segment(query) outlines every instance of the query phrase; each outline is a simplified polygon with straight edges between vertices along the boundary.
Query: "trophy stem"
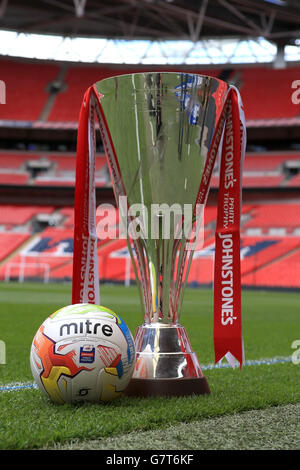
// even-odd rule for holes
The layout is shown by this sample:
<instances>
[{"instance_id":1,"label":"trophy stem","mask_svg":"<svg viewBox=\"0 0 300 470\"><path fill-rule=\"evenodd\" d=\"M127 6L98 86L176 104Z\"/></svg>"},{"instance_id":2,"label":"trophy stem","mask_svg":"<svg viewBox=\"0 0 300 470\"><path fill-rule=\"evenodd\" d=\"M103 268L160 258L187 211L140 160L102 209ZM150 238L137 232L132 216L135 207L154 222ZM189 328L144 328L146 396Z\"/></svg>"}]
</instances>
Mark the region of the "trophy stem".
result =
<instances>
[{"instance_id":1,"label":"trophy stem","mask_svg":"<svg viewBox=\"0 0 300 470\"><path fill-rule=\"evenodd\" d=\"M202 372L196 353L192 349L185 328L178 324L158 323L144 324L138 328L135 337L136 359L136 363L132 378L125 392L128 396L180 396L196 394L209 394L210 390L206 379Z\"/></svg>"}]
</instances>

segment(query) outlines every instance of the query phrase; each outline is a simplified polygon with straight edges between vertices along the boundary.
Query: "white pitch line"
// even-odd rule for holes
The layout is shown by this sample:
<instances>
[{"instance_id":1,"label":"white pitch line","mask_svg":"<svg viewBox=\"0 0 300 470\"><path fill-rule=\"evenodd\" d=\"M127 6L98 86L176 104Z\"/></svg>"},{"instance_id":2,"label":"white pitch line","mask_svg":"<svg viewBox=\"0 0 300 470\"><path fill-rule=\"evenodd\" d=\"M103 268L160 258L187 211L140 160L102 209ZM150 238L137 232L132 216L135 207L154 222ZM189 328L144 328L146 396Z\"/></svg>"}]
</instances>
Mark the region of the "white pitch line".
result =
<instances>
[{"instance_id":1,"label":"white pitch line","mask_svg":"<svg viewBox=\"0 0 300 470\"><path fill-rule=\"evenodd\" d=\"M276 356L278 357L260 359L258 360L248 360L242 365L244 366L261 365L269 365L283 363L287 363L292 362L292 357L290 356L284 357L280 356ZM202 370L208 370L222 368L231 368L231 366L229 363L219 364L215 364L211 363L206 365L201 366Z\"/></svg>"},{"instance_id":2,"label":"white pitch line","mask_svg":"<svg viewBox=\"0 0 300 470\"><path fill-rule=\"evenodd\" d=\"M38 386L34 383L27 383L17 382L19 383L14 383L4 384L0 385L0 392L4 391L16 391L20 390L36 388L37 390Z\"/></svg>"},{"instance_id":3,"label":"white pitch line","mask_svg":"<svg viewBox=\"0 0 300 470\"><path fill-rule=\"evenodd\" d=\"M257 360L249 360L245 361L244 366L263 365L270 365L282 363L288 363L292 362L292 357L290 356L285 357L279 356L278 357L261 359ZM19 383L0 384L0 392L17 391L27 389L38 389L38 386L34 383L21 383L17 382ZM214 364L213 363L209 364L200 366L202 370L210 370L224 368L231 368L230 363L218 364Z\"/></svg>"}]
</instances>

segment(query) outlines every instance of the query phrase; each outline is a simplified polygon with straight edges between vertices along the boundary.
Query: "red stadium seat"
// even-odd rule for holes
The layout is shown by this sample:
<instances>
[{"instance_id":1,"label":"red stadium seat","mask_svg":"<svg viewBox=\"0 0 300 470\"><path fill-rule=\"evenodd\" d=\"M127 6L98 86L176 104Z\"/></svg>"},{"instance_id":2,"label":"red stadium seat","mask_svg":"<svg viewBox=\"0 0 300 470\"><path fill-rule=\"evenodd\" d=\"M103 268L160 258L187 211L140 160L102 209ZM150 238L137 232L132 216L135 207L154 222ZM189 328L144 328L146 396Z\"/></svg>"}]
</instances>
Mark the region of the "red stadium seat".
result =
<instances>
[{"instance_id":1,"label":"red stadium seat","mask_svg":"<svg viewBox=\"0 0 300 470\"><path fill-rule=\"evenodd\" d=\"M296 175L289 180L287 184L288 187L300 187L300 174L298 174Z\"/></svg>"},{"instance_id":2,"label":"red stadium seat","mask_svg":"<svg viewBox=\"0 0 300 470\"><path fill-rule=\"evenodd\" d=\"M282 166L285 161L300 161L300 152L268 152L266 153L247 153L245 157L244 166L244 172L255 171L280 171Z\"/></svg>"},{"instance_id":3,"label":"red stadium seat","mask_svg":"<svg viewBox=\"0 0 300 470\"><path fill-rule=\"evenodd\" d=\"M293 104L291 97L293 91L291 87L292 82L299 76L299 68L293 67L280 70L275 70L270 67L256 67L252 68L242 68L241 85L240 90L245 110L245 114L246 120L259 119L275 119L295 117L299 115L299 107Z\"/></svg>"},{"instance_id":4,"label":"red stadium seat","mask_svg":"<svg viewBox=\"0 0 300 470\"><path fill-rule=\"evenodd\" d=\"M272 204L258 205L252 209L251 214L251 219L244 223L243 229L254 228L278 228L295 229L300 227L300 204L294 203Z\"/></svg>"},{"instance_id":5,"label":"red stadium seat","mask_svg":"<svg viewBox=\"0 0 300 470\"><path fill-rule=\"evenodd\" d=\"M30 237L29 233L4 232L3 232L0 232L0 261L2 261L16 250Z\"/></svg>"},{"instance_id":6,"label":"red stadium seat","mask_svg":"<svg viewBox=\"0 0 300 470\"><path fill-rule=\"evenodd\" d=\"M254 174L244 172L242 182L243 188L265 188L270 187L275 188L280 186L284 182L284 178L282 174L272 174L268 175L262 174L258 174L252 175ZM213 175L211 185L212 188L218 188L219 184L219 175Z\"/></svg>"},{"instance_id":7,"label":"red stadium seat","mask_svg":"<svg viewBox=\"0 0 300 470\"><path fill-rule=\"evenodd\" d=\"M41 206L43 207L35 206L8 205L0 205L0 225L9 225L13 226L18 225L24 225L28 222L35 216L41 213L46 214L50 214L54 211L54 207L50 206Z\"/></svg>"},{"instance_id":8,"label":"red stadium seat","mask_svg":"<svg viewBox=\"0 0 300 470\"><path fill-rule=\"evenodd\" d=\"M29 173L25 172L1 172L0 170L0 184L8 184L19 185L23 185L28 183L30 177Z\"/></svg>"},{"instance_id":9,"label":"red stadium seat","mask_svg":"<svg viewBox=\"0 0 300 470\"><path fill-rule=\"evenodd\" d=\"M242 236L242 242L241 257L242 261L241 263L242 281L250 272L254 272L263 266L280 258L286 254L300 247L300 242L299 237L254 237Z\"/></svg>"},{"instance_id":10,"label":"red stadium seat","mask_svg":"<svg viewBox=\"0 0 300 470\"><path fill-rule=\"evenodd\" d=\"M0 119L24 121L34 121L39 119L48 97L46 90L47 85L57 77L59 69L59 65L50 65L42 62L30 63L10 59L1 60L1 78L6 84L6 105L0 107Z\"/></svg>"},{"instance_id":11,"label":"red stadium seat","mask_svg":"<svg viewBox=\"0 0 300 470\"><path fill-rule=\"evenodd\" d=\"M23 121L39 121L49 95L46 90L48 85L57 78L60 68L57 64L47 64L41 61L32 62L20 61L16 59L1 59L1 78L7 85L7 96L6 105L0 108L0 119ZM299 68L295 67L278 70L264 66L262 67L243 68L237 69L240 73L240 90L244 105L247 120L276 119L297 117L299 113L298 108L292 101L291 97L292 93L291 84L299 74ZM78 66L70 65L64 78L65 89L57 94L52 108L48 117L48 122L78 122L79 113L84 93L88 87L97 81L112 76L145 70L145 67L137 66L116 67L99 65L95 66L86 65ZM199 73L212 76L217 76L221 73L221 69L199 69ZM178 67L167 67L167 71L177 70ZM20 77L22 77L22 86L20 86Z\"/></svg>"},{"instance_id":12,"label":"red stadium seat","mask_svg":"<svg viewBox=\"0 0 300 470\"><path fill-rule=\"evenodd\" d=\"M254 273L250 273L246 276L243 276L242 281L243 285L248 285L266 287L273 287L300 288L299 271L300 273L300 247L297 250L280 258L256 271Z\"/></svg>"}]
</instances>

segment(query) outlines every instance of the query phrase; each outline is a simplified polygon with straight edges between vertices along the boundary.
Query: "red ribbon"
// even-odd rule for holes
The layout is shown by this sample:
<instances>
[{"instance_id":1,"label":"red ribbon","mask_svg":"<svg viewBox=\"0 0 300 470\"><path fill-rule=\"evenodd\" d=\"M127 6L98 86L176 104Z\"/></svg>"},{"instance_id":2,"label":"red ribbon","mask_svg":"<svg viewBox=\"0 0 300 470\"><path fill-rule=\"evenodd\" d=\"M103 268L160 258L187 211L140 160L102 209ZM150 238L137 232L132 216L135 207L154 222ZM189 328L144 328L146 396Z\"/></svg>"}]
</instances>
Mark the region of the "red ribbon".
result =
<instances>
[{"instance_id":1,"label":"red ribbon","mask_svg":"<svg viewBox=\"0 0 300 470\"><path fill-rule=\"evenodd\" d=\"M85 93L80 113L79 120L77 142L76 172L75 199L74 241L73 262L72 304L83 303L100 304L98 263L97 250L96 216L95 173L95 138L94 117L96 102L97 102L91 86Z\"/></svg>"},{"instance_id":2,"label":"red ribbon","mask_svg":"<svg viewBox=\"0 0 300 470\"><path fill-rule=\"evenodd\" d=\"M243 360L243 347L241 317L241 283L240 260L240 227L242 166L245 148L245 128L242 107L237 91L232 87L229 92L226 108L226 116L221 159L218 201L217 225L215 239L214 296L214 337L215 363L219 362L225 355L231 363L231 355L235 357L242 368Z\"/></svg>"},{"instance_id":3,"label":"red ribbon","mask_svg":"<svg viewBox=\"0 0 300 470\"><path fill-rule=\"evenodd\" d=\"M218 199L217 223L215 243L214 290L214 346L216 363L226 356L231 365L235 365L234 357L239 363L241 368L244 358L241 319L241 283L240 260L240 220L241 204L242 170L245 151L246 137L246 128L243 107L238 90L234 87L230 87L222 110L219 108L217 124L206 161L197 197L196 204L205 204L208 196L210 181L221 143L222 145Z\"/></svg>"}]
</instances>

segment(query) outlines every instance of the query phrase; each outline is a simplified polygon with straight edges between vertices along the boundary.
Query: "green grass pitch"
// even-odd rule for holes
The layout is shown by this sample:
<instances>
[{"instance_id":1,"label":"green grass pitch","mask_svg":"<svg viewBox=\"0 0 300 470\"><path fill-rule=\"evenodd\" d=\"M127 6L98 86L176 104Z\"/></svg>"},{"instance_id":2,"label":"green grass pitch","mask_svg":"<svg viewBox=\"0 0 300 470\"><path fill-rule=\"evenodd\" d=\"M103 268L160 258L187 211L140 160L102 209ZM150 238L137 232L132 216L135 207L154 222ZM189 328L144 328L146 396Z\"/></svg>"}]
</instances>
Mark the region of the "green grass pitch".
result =
<instances>
[{"instance_id":1,"label":"green grass pitch","mask_svg":"<svg viewBox=\"0 0 300 470\"><path fill-rule=\"evenodd\" d=\"M282 363L247 365L241 370L228 368L208 369L204 371L211 389L210 396L193 396L181 398L134 398L122 397L108 404L54 405L38 390L30 388L16 391L0 391L0 449L68 448L75 444L82 448L96 442L96 447L112 445L117 449L131 448L124 436L132 436L131 442L138 449L151 449L154 442L165 442L166 448L182 449L187 448L247 448L247 442L252 442L247 433L251 432L252 440L257 437L259 445L263 446L263 422L268 428L269 447L274 446L275 437L292 429L294 438L289 440L287 448L300 448L299 424L293 421L300 404L300 365L288 360ZM6 345L6 364L0 364L0 388L13 384L33 383L29 362L30 347L35 332L47 316L59 308L71 303L71 286L62 284L2 283L0 287L0 338ZM300 340L299 316L300 298L299 293L244 291L242 295L243 317L243 331L246 361L278 357L291 358L293 353L292 344L295 340ZM213 296L211 290L197 289L187 289L185 294L181 322L186 328L193 347L202 365L213 364ZM101 304L113 309L125 320L133 333L142 322L137 287L101 286ZM239 430L239 443L232 441L235 419ZM222 438L211 430L225 428ZM200 437L191 441L191 436L195 436L196 429ZM279 433L279 424L271 434L275 422L281 423ZM254 425L253 418L257 414L257 418L259 425ZM231 441L227 435L226 430L231 429ZM204 435L211 437L205 442Z\"/></svg>"}]
</instances>

